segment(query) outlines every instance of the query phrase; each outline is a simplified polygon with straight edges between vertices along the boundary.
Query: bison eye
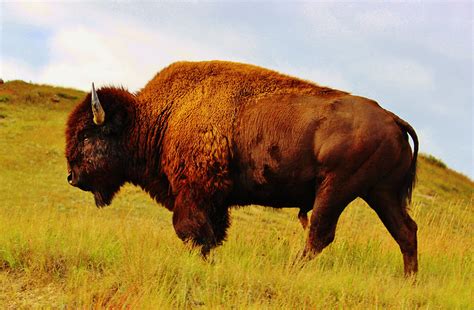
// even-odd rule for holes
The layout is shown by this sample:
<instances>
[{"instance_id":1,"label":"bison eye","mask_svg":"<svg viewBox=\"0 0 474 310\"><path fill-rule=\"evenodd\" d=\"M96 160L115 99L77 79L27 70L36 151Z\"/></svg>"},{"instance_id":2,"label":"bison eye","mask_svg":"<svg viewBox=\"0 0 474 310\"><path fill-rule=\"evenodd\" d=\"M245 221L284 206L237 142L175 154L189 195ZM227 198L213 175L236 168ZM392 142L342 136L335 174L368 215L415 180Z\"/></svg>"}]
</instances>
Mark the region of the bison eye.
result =
<instances>
[{"instance_id":1,"label":"bison eye","mask_svg":"<svg viewBox=\"0 0 474 310\"><path fill-rule=\"evenodd\" d=\"M88 142L90 139L90 134L88 132L84 132L80 134L78 138L79 138L80 141L84 142Z\"/></svg>"}]
</instances>

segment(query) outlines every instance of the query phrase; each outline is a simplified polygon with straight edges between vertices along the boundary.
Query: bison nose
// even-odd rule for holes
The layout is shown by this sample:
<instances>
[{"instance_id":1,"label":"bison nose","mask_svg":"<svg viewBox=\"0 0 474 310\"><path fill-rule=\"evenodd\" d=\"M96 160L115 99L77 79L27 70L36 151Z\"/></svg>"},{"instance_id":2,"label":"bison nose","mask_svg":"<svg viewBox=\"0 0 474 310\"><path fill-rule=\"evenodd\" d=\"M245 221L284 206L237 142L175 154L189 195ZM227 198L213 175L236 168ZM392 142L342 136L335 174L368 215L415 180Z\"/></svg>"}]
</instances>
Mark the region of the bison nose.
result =
<instances>
[{"instance_id":1,"label":"bison nose","mask_svg":"<svg viewBox=\"0 0 474 310\"><path fill-rule=\"evenodd\" d=\"M69 172L68 177L67 175L67 179L68 183L72 185L72 172Z\"/></svg>"}]
</instances>

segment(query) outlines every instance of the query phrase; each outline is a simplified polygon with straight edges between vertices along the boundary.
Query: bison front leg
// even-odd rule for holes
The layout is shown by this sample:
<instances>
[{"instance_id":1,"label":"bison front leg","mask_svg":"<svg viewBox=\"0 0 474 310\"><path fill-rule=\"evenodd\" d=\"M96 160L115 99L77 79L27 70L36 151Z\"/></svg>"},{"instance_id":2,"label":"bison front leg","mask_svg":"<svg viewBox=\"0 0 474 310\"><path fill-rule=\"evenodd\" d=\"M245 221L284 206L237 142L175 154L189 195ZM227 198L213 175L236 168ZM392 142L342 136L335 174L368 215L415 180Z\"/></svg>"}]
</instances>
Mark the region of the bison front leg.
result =
<instances>
[{"instance_id":1,"label":"bison front leg","mask_svg":"<svg viewBox=\"0 0 474 310\"><path fill-rule=\"evenodd\" d=\"M193 198L183 190L176 198L173 210L173 224L178 237L186 243L191 243L193 246L200 247L202 255L205 257L212 248L222 243L226 235L226 230L229 224L227 208L220 208L221 212L216 212L215 207L210 204L198 199Z\"/></svg>"}]
</instances>

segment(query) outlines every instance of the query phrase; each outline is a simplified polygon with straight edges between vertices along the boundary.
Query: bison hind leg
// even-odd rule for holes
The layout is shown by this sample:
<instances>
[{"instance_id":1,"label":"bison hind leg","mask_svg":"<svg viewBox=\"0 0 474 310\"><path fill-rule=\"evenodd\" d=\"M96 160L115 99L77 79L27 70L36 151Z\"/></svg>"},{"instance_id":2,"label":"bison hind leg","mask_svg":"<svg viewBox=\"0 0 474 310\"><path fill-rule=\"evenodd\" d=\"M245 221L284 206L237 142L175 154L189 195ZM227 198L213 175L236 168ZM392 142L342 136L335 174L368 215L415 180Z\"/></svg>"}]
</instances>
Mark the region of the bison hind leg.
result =
<instances>
[{"instance_id":1,"label":"bison hind leg","mask_svg":"<svg viewBox=\"0 0 474 310\"><path fill-rule=\"evenodd\" d=\"M301 208L298 214L298 218L303 228L304 231L308 226L309 221L308 220L307 212L306 212L303 210Z\"/></svg>"},{"instance_id":2,"label":"bison hind leg","mask_svg":"<svg viewBox=\"0 0 474 310\"><path fill-rule=\"evenodd\" d=\"M332 243L335 238L337 224L341 214L349 203L356 198L356 193L360 191L360 183L357 178L353 179L345 177L338 177L334 174L330 174L322 182L317 189L309 224L309 230L306 245L303 252L303 256L308 259L312 258L323 251L328 245Z\"/></svg>"},{"instance_id":3,"label":"bison hind leg","mask_svg":"<svg viewBox=\"0 0 474 310\"><path fill-rule=\"evenodd\" d=\"M398 191L383 188L385 189L373 189L366 199L365 199L369 205L377 214L389 232L398 244L403 255L405 276L408 276L417 273L418 269L417 250L417 225L409 215L406 209L406 203L405 199L401 198Z\"/></svg>"}]
</instances>

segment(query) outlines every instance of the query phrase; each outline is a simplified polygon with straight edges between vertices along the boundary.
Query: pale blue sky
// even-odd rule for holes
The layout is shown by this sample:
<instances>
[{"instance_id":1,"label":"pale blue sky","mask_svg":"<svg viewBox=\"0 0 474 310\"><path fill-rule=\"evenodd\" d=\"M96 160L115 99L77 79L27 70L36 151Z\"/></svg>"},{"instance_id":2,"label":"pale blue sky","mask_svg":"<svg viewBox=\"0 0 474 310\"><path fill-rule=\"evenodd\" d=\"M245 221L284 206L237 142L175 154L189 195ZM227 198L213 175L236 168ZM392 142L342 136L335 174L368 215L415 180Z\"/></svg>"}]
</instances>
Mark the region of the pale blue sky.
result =
<instances>
[{"instance_id":1,"label":"pale blue sky","mask_svg":"<svg viewBox=\"0 0 474 310\"><path fill-rule=\"evenodd\" d=\"M225 59L256 64L374 99L411 123L419 135L421 150L441 158L453 168L474 178L473 147L473 8L471 2L362 3L336 2L252 2L131 3L103 2L28 2L0 4L1 32L1 50L0 77L7 80L16 79L67 86L88 90L91 80L99 84L115 84L138 90L159 70L173 61L185 60Z\"/></svg>"}]
</instances>

